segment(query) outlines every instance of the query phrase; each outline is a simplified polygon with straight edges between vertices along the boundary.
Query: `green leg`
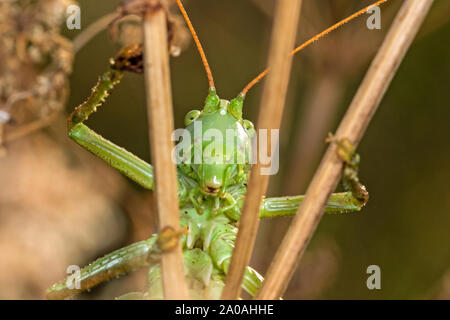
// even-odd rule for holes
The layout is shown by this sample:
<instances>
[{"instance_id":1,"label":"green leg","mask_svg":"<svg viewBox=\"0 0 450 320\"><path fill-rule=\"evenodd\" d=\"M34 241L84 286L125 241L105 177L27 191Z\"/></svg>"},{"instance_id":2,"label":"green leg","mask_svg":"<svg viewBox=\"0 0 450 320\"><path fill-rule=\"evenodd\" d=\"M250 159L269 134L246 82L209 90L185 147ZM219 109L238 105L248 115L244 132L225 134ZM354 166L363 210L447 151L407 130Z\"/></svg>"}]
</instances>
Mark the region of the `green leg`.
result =
<instances>
[{"instance_id":1,"label":"green leg","mask_svg":"<svg viewBox=\"0 0 450 320\"><path fill-rule=\"evenodd\" d=\"M271 198L267 198L262 201L260 214L260 218L269 218L285 216L291 216L295 215L300 205L304 199L304 195L297 196L291 196ZM325 212L330 213L348 213L358 211L363 207L364 203L360 201L350 192L344 192L340 193L336 193L332 194L325 208Z\"/></svg>"},{"instance_id":2,"label":"green leg","mask_svg":"<svg viewBox=\"0 0 450 320\"><path fill-rule=\"evenodd\" d=\"M69 137L86 149L88 150L112 166L143 187L147 189L153 190L154 186L153 169L151 165L124 149L114 144L96 133L80 122L69 131Z\"/></svg>"},{"instance_id":3,"label":"green leg","mask_svg":"<svg viewBox=\"0 0 450 320\"><path fill-rule=\"evenodd\" d=\"M213 234L209 248L204 248L208 250L211 257L216 266L226 274L228 274L229 267L236 237L236 229L228 225L217 225L211 224L210 228L214 228L215 230L204 232ZM247 267L245 271L242 283L242 288L253 297L258 290L264 278L256 271L250 267Z\"/></svg>"},{"instance_id":4,"label":"green leg","mask_svg":"<svg viewBox=\"0 0 450 320\"><path fill-rule=\"evenodd\" d=\"M110 70L104 73L99 79L87 100L77 107L74 110L68 119L68 124L69 136L75 141L83 147L108 163L145 188L152 190L154 186L153 183L153 170L151 166L131 153L107 140L100 136L83 124L84 121L102 105L114 87L119 83L123 76L123 71L142 72L142 46L130 46L121 50L115 59L111 61Z\"/></svg>"},{"instance_id":5,"label":"green leg","mask_svg":"<svg viewBox=\"0 0 450 320\"><path fill-rule=\"evenodd\" d=\"M351 154L350 160L346 161L344 167L342 179L344 188L352 193L355 198L362 203L366 204L369 199L369 194L365 186L359 182L358 173L360 159L359 154L354 153L354 150Z\"/></svg>"},{"instance_id":6,"label":"green leg","mask_svg":"<svg viewBox=\"0 0 450 320\"><path fill-rule=\"evenodd\" d=\"M141 241L115 251L97 260L91 264L81 269L79 277L72 279L69 277L57 283L47 290L47 299L54 300L64 299L74 295L80 292L85 291L103 282L120 276L143 267L150 266L157 259L157 255L160 251L156 243L157 237L155 236L147 240Z\"/></svg>"},{"instance_id":7,"label":"green leg","mask_svg":"<svg viewBox=\"0 0 450 320\"><path fill-rule=\"evenodd\" d=\"M359 155L356 152L355 148L351 142L346 138L338 139L330 133L326 141L333 143L337 145L337 153L340 158L344 161L344 167L343 171L342 176L343 185L346 190L351 192L355 198L359 200L363 205L367 202L369 198L369 194L365 186L360 183L358 176L358 174L360 159Z\"/></svg>"}]
</instances>

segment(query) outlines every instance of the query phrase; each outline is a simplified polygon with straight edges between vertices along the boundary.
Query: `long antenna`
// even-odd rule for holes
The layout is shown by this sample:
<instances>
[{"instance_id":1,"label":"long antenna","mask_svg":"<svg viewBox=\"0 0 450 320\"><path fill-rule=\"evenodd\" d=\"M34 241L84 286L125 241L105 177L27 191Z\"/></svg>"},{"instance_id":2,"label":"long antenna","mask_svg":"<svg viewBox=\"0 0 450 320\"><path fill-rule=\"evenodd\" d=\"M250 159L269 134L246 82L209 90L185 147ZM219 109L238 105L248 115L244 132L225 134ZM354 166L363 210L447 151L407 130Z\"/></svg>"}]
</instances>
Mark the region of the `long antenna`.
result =
<instances>
[{"instance_id":1,"label":"long antenna","mask_svg":"<svg viewBox=\"0 0 450 320\"><path fill-rule=\"evenodd\" d=\"M210 88L215 88L212 73L208 62L202 46L195 30L185 9L181 1L182 0L176 0L176 1L181 12L186 22L191 33L198 50L202 60L207 76Z\"/></svg>"},{"instance_id":2,"label":"long antenna","mask_svg":"<svg viewBox=\"0 0 450 320\"><path fill-rule=\"evenodd\" d=\"M342 20L313 37L296 48L292 51L291 51L290 55L293 55L297 53L329 33L337 29L346 23L350 21L363 14L373 7L378 6L388 1L389 0L380 0L362 9L348 17ZM241 91L241 95L245 96L248 91L263 78L269 73L269 68L267 68L256 77Z\"/></svg>"}]
</instances>

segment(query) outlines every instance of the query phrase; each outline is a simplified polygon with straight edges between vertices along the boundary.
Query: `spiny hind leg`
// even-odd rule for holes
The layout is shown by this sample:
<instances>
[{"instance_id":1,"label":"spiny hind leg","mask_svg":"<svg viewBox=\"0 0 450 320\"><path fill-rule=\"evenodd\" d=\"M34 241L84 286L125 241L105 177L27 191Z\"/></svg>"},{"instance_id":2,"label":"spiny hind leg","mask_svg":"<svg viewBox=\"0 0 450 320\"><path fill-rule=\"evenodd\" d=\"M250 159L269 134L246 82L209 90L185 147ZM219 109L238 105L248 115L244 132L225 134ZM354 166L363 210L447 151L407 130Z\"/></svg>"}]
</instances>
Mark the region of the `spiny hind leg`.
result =
<instances>
[{"instance_id":1,"label":"spiny hind leg","mask_svg":"<svg viewBox=\"0 0 450 320\"><path fill-rule=\"evenodd\" d=\"M327 139L327 142L335 143L337 146L337 153L340 158L344 161L344 167L342 177L343 185L346 190L351 192L356 199L361 202L361 206L366 204L369 198L369 194L365 186L361 184L358 177L358 173L360 160L360 156L355 152L355 148L349 140L345 138L341 139L338 139L330 133Z\"/></svg>"},{"instance_id":2,"label":"spiny hind leg","mask_svg":"<svg viewBox=\"0 0 450 320\"><path fill-rule=\"evenodd\" d=\"M152 238L132 244L131 245L117 250L103 257L98 259L89 265L81 269L79 273L75 273L65 279L60 281L47 290L47 298L51 300L61 300L72 296L78 293L88 290L101 283L120 276L143 267L150 266L157 257L159 250L157 244L157 236L153 236Z\"/></svg>"}]
</instances>

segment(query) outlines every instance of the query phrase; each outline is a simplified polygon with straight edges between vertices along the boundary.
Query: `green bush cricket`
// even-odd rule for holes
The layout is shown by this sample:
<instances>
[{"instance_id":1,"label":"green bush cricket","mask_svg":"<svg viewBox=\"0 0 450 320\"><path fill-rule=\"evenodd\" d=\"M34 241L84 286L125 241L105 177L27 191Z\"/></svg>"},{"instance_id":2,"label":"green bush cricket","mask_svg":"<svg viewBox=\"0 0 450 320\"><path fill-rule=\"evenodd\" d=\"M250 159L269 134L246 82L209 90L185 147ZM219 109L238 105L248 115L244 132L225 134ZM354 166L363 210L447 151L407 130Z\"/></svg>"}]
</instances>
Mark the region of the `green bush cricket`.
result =
<instances>
[{"instance_id":1,"label":"green bush cricket","mask_svg":"<svg viewBox=\"0 0 450 320\"><path fill-rule=\"evenodd\" d=\"M219 163L203 158L201 163L191 163L195 154L189 154L177 167L179 208L182 231L166 229L146 240L138 242L108 254L82 269L76 286L67 279L60 281L47 290L47 298L52 299L63 299L91 288L100 283L143 267L148 267L148 291L128 294L121 298L159 299L163 297L159 256L165 251L171 249L173 241L181 240L185 264L185 272L190 289L190 297L197 299L219 299L230 262L250 170L251 137L256 133L253 124L242 117L244 100L248 91L270 71L266 69L247 85L236 98L229 101L219 98L205 54L181 1L176 1L192 34L206 71L209 83L209 90L203 109L190 111L185 118L186 129L191 133L195 126L201 124L203 133L212 127L225 135L226 130L233 130L241 148L227 146L227 142L222 141L217 152L227 161ZM70 138L146 189L153 190L153 171L151 165L92 131L83 123L105 100L113 88L119 83L125 72L143 73L142 45L133 45L121 50L115 59L111 60L109 70L100 77L88 100L76 108L67 120ZM332 213L359 211L368 200L368 193L358 179L357 173L359 158L348 141L335 141L332 136L329 141L338 144L339 155L347 162L342 176L346 192L332 194L325 211ZM294 215L304 196L287 196L275 198L264 198L261 204L260 218L269 218ZM387 2L383 0L361 10L324 31L295 49L291 54L296 53L338 27L364 13L370 8ZM254 269L247 267L242 286L252 297L256 293L263 279ZM210 147L211 141L204 139L197 141L193 139L187 142L191 150L197 147L202 151ZM245 159L237 164L235 159Z\"/></svg>"}]
</instances>

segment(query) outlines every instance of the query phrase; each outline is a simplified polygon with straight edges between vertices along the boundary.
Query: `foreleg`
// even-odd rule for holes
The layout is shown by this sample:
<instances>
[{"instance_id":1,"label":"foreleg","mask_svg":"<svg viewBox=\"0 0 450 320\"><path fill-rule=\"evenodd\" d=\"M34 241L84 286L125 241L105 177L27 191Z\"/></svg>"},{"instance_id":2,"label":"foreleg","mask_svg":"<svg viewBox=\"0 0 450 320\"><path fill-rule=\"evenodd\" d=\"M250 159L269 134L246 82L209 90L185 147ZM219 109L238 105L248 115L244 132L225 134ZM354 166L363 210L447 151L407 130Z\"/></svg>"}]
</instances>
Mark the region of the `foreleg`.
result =
<instances>
[{"instance_id":1,"label":"foreleg","mask_svg":"<svg viewBox=\"0 0 450 320\"><path fill-rule=\"evenodd\" d=\"M109 164L146 189L153 190L154 186L153 169L151 165L124 149L107 140L93 131L83 124L79 123L72 128L69 132L69 137L89 151Z\"/></svg>"},{"instance_id":2,"label":"foreleg","mask_svg":"<svg viewBox=\"0 0 450 320\"><path fill-rule=\"evenodd\" d=\"M260 214L260 218L269 218L285 216L291 216L295 215L305 196L303 194L298 196L291 196L271 198L266 198L262 201ZM340 193L336 193L332 194L325 208L325 212L330 213L348 213L358 211L360 211L364 204L354 196L352 192L344 192Z\"/></svg>"}]
</instances>

